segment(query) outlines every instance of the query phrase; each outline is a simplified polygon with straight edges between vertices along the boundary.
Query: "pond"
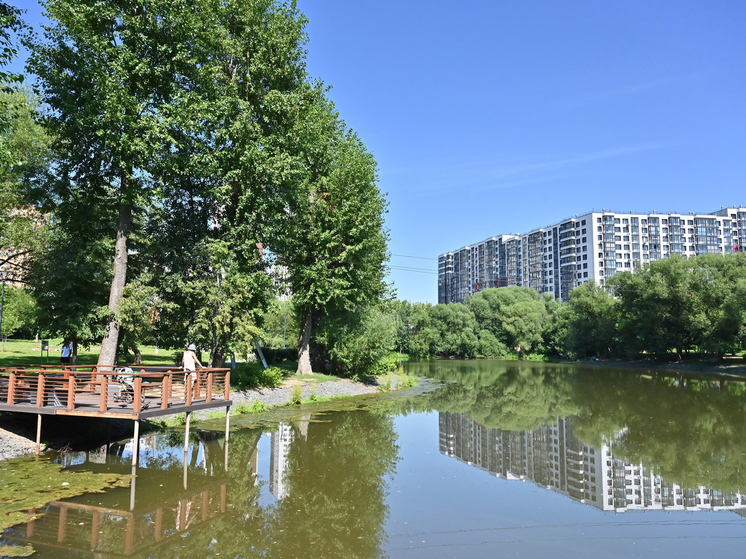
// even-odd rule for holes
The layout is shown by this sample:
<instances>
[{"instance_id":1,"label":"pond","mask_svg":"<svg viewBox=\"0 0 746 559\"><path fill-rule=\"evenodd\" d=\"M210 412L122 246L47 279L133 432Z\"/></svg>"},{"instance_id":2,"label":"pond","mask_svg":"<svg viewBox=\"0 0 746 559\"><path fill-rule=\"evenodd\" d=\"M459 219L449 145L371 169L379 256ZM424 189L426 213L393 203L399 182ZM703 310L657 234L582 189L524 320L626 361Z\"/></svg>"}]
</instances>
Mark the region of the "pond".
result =
<instances>
[{"instance_id":1,"label":"pond","mask_svg":"<svg viewBox=\"0 0 746 559\"><path fill-rule=\"evenodd\" d=\"M680 376L671 372L492 361L433 361L406 364L407 372L433 379L440 385L431 392L422 388L234 418L228 445L217 421L192 431L186 455L182 431L168 431L142 436L136 482L97 493L51 502L39 507L37 520L5 529L0 546L33 546L36 557L115 557L430 558L518 556L535 557L660 557L741 556L746 542L746 497L742 475L746 470L746 385L740 378ZM130 472L132 441L123 441L108 447L42 458L59 462L68 470L126 474Z\"/></svg>"}]
</instances>

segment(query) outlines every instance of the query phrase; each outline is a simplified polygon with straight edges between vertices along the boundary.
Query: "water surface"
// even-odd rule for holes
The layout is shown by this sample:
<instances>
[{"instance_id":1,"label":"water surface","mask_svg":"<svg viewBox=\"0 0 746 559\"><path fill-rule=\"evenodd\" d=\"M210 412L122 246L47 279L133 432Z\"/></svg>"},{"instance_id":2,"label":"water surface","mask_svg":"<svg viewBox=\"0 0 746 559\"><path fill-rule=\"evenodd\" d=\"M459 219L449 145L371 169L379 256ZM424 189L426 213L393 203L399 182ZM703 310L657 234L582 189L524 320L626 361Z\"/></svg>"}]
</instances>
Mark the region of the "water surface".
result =
<instances>
[{"instance_id":1,"label":"water surface","mask_svg":"<svg viewBox=\"0 0 746 559\"><path fill-rule=\"evenodd\" d=\"M741 556L746 542L746 497L741 494L746 455L746 386L738 378L680 377L669 373L493 361L408 363L409 372L444 382L434 393L363 397L327 407L286 408L265 416L261 424L246 416L234 420L228 445L221 430L193 430L185 457L183 432L164 432L142 437L136 481L131 486L44 505L40 519L5 530L2 545L33 545L37 557L250 557L427 558L519 556L534 557L660 557ZM133 445L125 441L108 447L56 457L68 470L128 472Z\"/></svg>"}]
</instances>

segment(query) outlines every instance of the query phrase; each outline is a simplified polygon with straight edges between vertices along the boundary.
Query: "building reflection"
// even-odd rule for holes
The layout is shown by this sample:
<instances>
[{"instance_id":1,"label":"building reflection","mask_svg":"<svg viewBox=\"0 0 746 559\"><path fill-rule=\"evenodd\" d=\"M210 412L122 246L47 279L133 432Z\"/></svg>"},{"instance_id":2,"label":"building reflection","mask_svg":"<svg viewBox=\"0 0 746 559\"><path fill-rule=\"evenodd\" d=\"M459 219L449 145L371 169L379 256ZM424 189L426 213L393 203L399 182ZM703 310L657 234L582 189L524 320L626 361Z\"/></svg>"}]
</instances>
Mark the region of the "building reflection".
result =
<instances>
[{"instance_id":1,"label":"building reflection","mask_svg":"<svg viewBox=\"0 0 746 559\"><path fill-rule=\"evenodd\" d=\"M271 433L271 439L270 470L269 489L273 496L278 500L282 500L287 494L287 489L286 478L288 470L288 458L294 437L294 432L292 426L288 423L280 423L277 429Z\"/></svg>"},{"instance_id":2,"label":"building reflection","mask_svg":"<svg viewBox=\"0 0 746 559\"><path fill-rule=\"evenodd\" d=\"M562 419L534 430L520 431L506 431L484 427L469 419L466 414L439 412L439 449L441 453L505 479L529 481L580 502L606 511L623 512L634 510L732 510L746 517L746 496L738 493L725 493L706 487L687 488L668 482L649 468L622 460L615 455L613 441L596 449L584 444L573 435L571 421Z\"/></svg>"}]
</instances>

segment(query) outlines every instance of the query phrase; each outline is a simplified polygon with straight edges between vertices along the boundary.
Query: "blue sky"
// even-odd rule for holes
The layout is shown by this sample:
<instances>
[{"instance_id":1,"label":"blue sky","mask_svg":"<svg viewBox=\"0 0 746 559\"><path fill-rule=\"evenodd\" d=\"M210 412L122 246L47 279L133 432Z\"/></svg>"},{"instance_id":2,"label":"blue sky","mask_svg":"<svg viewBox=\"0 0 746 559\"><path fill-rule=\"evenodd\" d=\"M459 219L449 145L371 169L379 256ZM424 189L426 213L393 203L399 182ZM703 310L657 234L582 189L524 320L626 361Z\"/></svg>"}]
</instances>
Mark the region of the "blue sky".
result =
<instances>
[{"instance_id":1,"label":"blue sky","mask_svg":"<svg viewBox=\"0 0 746 559\"><path fill-rule=\"evenodd\" d=\"M501 233L526 231L590 209L681 211L712 211L726 205L746 203L746 2L641 1L637 2L479 1L468 2L364 0L348 1L299 0L299 7L309 18L308 68L311 74L333 87L330 94L348 125L358 132L379 163L381 189L388 194L392 279L401 299L437 302L437 276L398 268L437 270L437 254ZM27 20L36 25L41 10L29 1L9 0L29 10Z\"/></svg>"}]
</instances>

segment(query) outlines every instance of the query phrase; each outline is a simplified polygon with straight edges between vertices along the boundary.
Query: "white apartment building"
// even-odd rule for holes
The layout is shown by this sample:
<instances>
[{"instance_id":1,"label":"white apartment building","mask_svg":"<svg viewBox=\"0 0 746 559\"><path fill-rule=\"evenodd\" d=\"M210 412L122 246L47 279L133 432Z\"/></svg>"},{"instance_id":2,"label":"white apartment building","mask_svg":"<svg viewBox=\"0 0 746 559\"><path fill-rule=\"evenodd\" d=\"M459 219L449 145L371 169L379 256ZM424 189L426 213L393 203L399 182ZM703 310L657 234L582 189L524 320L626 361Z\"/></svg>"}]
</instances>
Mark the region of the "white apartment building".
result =
<instances>
[{"instance_id":1,"label":"white apartment building","mask_svg":"<svg viewBox=\"0 0 746 559\"><path fill-rule=\"evenodd\" d=\"M438 303L463 302L466 297L487 288L513 285L530 287L541 293L552 293L556 299L567 300L570 290L591 279L602 286L606 279L620 271L634 271L644 264L677 254L686 257L707 253L724 254L743 251L746 241L746 206L724 208L708 214L682 213L649 213L593 211L565 219L555 224L518 235L500 235L439 256L438 279Z\"/></svg>"}]
</instances>

